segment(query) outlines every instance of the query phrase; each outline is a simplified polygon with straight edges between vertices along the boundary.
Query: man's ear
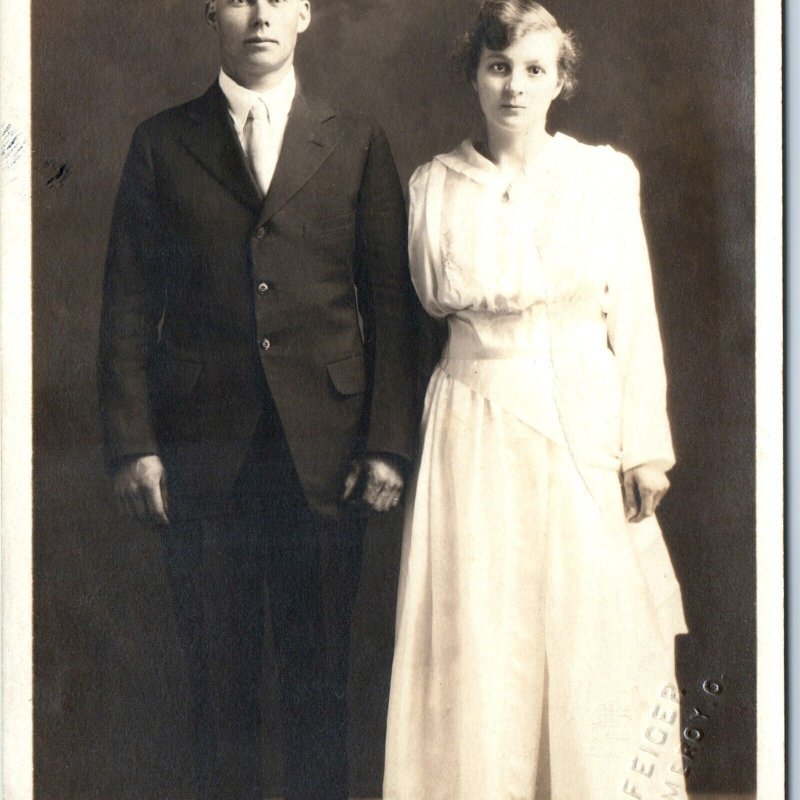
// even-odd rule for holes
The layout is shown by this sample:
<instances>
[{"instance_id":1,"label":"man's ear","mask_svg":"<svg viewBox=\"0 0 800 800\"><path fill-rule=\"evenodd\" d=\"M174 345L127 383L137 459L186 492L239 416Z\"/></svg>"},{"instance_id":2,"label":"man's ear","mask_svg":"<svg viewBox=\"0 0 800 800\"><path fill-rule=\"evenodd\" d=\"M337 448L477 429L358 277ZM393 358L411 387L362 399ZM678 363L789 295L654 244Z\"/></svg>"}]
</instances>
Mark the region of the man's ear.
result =
<instances>
[{"instance_id":1,"label":"man's ear","mask_svg":"<svg viewBox=\"0 0 800 800\"><path fill-rule=\"evenodd\" d=\"M207 24L212 27L216 27L216 4L215 0L206 0L205 7L205 17Z\"/></svg>"},{"instance_id":2,"label":"man's ear","mask_svg":"<svg viewBox=\"0 0 800 800\"><path fill-rule=\"evenodd\" d=\"M301 33L308 29L311 19L311 7L310 0L301 0L297 32Z\"/></svg>"}]
</instances>

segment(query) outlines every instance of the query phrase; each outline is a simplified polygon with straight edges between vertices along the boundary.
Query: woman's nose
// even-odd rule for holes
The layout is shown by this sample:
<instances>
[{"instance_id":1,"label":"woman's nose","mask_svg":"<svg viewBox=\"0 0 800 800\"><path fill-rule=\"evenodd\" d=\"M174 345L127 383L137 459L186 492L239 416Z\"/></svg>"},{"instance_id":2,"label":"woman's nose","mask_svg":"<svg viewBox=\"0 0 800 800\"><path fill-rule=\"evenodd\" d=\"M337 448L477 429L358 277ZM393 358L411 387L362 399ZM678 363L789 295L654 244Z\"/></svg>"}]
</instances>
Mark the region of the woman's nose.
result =
<instances>
[{"instance_id":1,"label":"woman's nose","mask_svg":"<svg viewBox=\"0 0 800 800\"><path fill-rule=\"evenodd\" d=\"M522 79L518 72L511 72L508 77L505 88L506 91L509 95L514 96L521 94L524 89Z\"/></svg>"}]
</instances>

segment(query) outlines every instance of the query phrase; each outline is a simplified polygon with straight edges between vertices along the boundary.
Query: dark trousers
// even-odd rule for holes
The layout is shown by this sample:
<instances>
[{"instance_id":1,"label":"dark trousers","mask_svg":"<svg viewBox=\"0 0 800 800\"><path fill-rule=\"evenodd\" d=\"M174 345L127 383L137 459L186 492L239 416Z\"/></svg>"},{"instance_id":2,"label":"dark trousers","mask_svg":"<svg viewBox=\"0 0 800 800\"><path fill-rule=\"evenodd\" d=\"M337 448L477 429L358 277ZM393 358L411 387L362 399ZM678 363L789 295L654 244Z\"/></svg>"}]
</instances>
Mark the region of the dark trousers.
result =
<instances>
[{"instance_id":1,"label":"dark trousers","mask_svg":"<svg viewBox=\"0 0 800 800\"><path fill-rule=\"evenodd\" d=\"M202 800L262 800L261 706L266 585L268 589L278 678L285 763L285 800L343 800L347 797L346 690L351 613L359 578L364 522L352 516L337 522L317 517L306 505L283 435L263 420L229 506L220 514L173 524L165 533L165 556L180 635L187 660L193 704L194 748L199 795Z\"/></svg>"}]
</instances>

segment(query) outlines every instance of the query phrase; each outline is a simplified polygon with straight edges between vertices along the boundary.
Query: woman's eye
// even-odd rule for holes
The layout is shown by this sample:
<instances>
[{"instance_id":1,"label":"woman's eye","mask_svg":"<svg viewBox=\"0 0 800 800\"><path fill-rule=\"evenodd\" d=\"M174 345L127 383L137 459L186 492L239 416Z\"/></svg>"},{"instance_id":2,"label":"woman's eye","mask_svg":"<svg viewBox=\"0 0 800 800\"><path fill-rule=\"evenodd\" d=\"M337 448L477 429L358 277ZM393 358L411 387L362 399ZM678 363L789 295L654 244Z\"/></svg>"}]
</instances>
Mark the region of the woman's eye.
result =
<instances>
[{"instance_id":1,"label":"woman's eye","mask_svg":"<svg viewBox=\"0 0 800 800\"><path fill-rule=\"evenodd\" d=\"M541 67L537 66L531 66L529 69L529 73L533 75L538 75L542 73L542 71Z\"/></svg>"},{"instance_id":2,"label":"woman's eye","mask_svg":"<svg viewBox=\"0 0 800 800\"><path fill-rule=\"evenodd\" d=\"M507 68L505 64L500 62L496 62L489 65L489 71L496 73L501 73L499 74L505 73Z\"/></svg>"}]
</instances>

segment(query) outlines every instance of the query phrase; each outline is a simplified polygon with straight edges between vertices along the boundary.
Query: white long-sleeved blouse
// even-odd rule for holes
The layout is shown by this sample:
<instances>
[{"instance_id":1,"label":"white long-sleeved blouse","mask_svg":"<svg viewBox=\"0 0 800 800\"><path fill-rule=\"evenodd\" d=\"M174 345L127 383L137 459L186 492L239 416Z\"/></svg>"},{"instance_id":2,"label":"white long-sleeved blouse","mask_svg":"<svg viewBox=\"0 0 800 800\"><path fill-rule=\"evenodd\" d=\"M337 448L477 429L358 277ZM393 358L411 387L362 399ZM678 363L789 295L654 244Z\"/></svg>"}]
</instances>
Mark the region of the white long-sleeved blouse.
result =
<instances>
[{"instance_id":1,"label":"white long-sleeved blouse","mask_svg":"<svg viewBox=\"0 0 800 800\"><path fill-rule=\"evenodd\" d=\"M607 146L589 146L557 133L521 182L510 185L498 166L481 155L470 141L418 168L411 179L409 244L412 278L421 301L431 316L448 318L450 336L440 366L453 377L512 413L555 442L569 448L577 462L623 470L653 460L671 468L674 458L666 407L666 379L648 255L640 213L639 174L629 158Z\"/></svg>"}]
</instances>

